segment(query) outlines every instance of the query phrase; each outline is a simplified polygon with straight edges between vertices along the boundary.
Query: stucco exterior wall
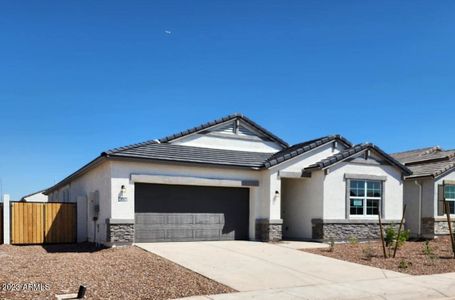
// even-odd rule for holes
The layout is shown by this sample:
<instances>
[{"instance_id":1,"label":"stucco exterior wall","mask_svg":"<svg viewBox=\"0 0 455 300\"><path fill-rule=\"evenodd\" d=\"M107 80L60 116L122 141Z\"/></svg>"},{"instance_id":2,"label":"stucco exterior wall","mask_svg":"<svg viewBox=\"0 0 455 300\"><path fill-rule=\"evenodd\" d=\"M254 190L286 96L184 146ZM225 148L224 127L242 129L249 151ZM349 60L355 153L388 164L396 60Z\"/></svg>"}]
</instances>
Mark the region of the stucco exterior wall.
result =
<instances>
[{"instance_id":1,"label":"stucco exterior wall","mask_svg":"<svg viewBox=\"0 0 455 300\"><path fill-rule=\"evenodd\" d=\"M25 201L28 202L48 202L48 196L43 194L44 193L37 193L35 194L34 194L24 198Z\"/></svg>"},{"instance_id":2,"label":"stucco exterior wall","mask_svg":"<svg viewBox=\"0 0 455 300\"><path fill-rule=\"evenodd\" d=\"M387 165L374 165L344 162L330 168L329 174L325 176L324 183L324 198L323 219L346 219L346 185L345 174L368 175L381 176L385 176L388 178L384 183L383 200L384 198L384 214L381 218L393 220L401 219L403 206L403 182L401 178L401 173L397 168ZM376 215L371 217L360 217L363 219L368 218L377 219Z\"/></svg>"},{"instance_id":3,"label":"stucco exterior wall","mask_svg":"<svg viewBox=\"0 0 455 300\"><path fill-rule=\"evenodd\" d=\"M294 158L288 160L269 169L273 172L279 171L277 170L288 172L301 172L305 168L311 165L339 152L345 148L341 143L337 143L337 148L333 147L333 143L328 143L317 148L313 149Z\"/></svg>"},{"instance_id":4,"label":"stucco exterior wall","mask_svg":"<svg viewBox=\"0 0 455 300\"><path fill-rule=\"evenodd\" d=\"M422 199L422 217L433 217L437 215L437 189L435 189L434 179L428 179L422 181L423 186Z\"/></svg>"},{"instance_id":5,"label":"stucco exterior wall","mask_svg":"<svg viewBox=\"0 0 455 300\"><path fill-rule=\"evenodd\" d=\"M135 190L134 182L130 180L132 174L171 176L186 176L217 179L250 180L255 180L259 181L259 187L250 187L250 218L249 235L252 240L255 236L255 220L259 218L263 218L267 219L271 218L269 207L270 201L260 199L267 199L269 187L267 180L271 178L259 171L251 170L229 168L206 166L182 165L151 162L125 161L111 161L111 190L110 194L111 202L111 219L134 219L134 188ZM123 184L126 188L128 202L118 202L118 195Z\"/></svg>"},{"instance_id":6,"label":"stucco exterior wall","mask_svg":"<svg viewBox=\"0 0 455 300\"><path fill-rule=\"evenodd\" d=\"M405 228L411 230L411 236L416 237L420 234L419 226L420 228L419 217L419 201L420 187L416 184L414 180L408 180L404 182L404 190L403 188L404 195L404 204L407 205L405 218L406 218ZM422 187L422 195L423 193L423 185ZM422 184L421 182L418 183Z\"/></svg>"},{"instance_id":7,"label":"stucco exterior wall","mask_svg":"<svg viewBox=\"0 0 455 300\"><path fill-rule=\"evenodd\" d=\"M302 178L296 179L282 178L282 207L283 229L283 235L285 238L298 239L312 239L312 218L323 218L323 207L324 193L323 180L324 175L322 171L317 171L312 174L311 178Z\"/></svg>"},{"instance_id":8,"label":"stucco exterior wall","mask_svg":"<svg viewBox=\"0 0 455 300\"><path fill-rule=\"evenodd\" d=\"M272 167L268 170L263 171L264 191L264 199L271 199L263 203L265 211L270 211L270 219L275 220L283 219L282 214L284 201L288 205L305 214L300 216L295 212L290 213L287 227L290 228L289 222L293 223L292 228L285 232L285 224L283 224L283 233L293 238L311 238L311 220L309 216L320 217L322 213L318 208L322 208L322 172L317 172L310 178L302 179L304 178L294 179L286 178L285 172L298 174L300 176L303 169L327 157L337 153L346 148L340 143L332 142L311 150L296 157ZM304 203L302 201L302 193L306 194ZM306 225L310 224L309 227L302 225L302 217ZM302 204L304 209L298 209L301 207L297 203ZM285 209L289 212L291 210Z\"/></svg>"},{"instance_id":9,"label":"stucco exterior wall","mask_svg":"<svg viewBox=\"0 0 455 300\"><path fill-rule=\"evenodd\" d=\"M88 172L77 178L67 185L53 192L48 196L54 201L62 201L63 194L65 190L69 191L69 202L76 202L78 219L77 226L77 236L78 242L87 241L102 243L106 241L106 225L105 220L111 216L111 162L105 161ZM98 221L93 222L93 204L89 203L95 190L99 192L99 202L100 208Z\"/></svg>"},{"instance_id":10,"label":"stucco exterior wall","mask_svg":"<svg viewBox=\"0 0 455 300\"><path fill-rule=\"evenodd\" d=\"M235 138L231 137L211 136L199 134L195 134L172 142L174 144L178 144L182 145L199 147L219 149L225 149L243 151L260 152L271 153L276 152L282 149L280 146L273 142L264 141L258 140L256 141L252 140Z\"/></svg>"},{"instance_id":11,"label":"stucco exterior wall","mask_svg":"<svg viewBox=\"0 0 455 300\"><path fill-rule=\"evenodd\" d=\"M435 212L434 197L434 183L433 179L420 179L416 180L410 179L405 181L403 194L404 202L407 206L405 227L411 231L411 236L416 238L420 234L424 234L422 219L433 218L435 213L437 214L437 209ZM421 204L419 204L420 188L416 183L416 181L422 186L421 195ZM421 205L421 218L419 223L419 205Z\"/></svg>"}]
</instances>

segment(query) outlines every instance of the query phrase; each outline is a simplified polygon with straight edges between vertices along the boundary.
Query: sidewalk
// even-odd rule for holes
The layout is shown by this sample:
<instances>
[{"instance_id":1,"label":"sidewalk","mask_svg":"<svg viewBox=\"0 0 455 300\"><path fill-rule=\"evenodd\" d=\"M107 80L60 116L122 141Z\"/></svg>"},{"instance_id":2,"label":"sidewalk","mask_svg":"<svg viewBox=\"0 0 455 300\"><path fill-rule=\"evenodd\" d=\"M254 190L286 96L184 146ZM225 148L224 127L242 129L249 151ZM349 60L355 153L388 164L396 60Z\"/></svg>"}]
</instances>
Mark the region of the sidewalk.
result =
<instances>
[{"instance_id":1,"label":"sidewalk","mask_svg":"<svg viewBox=\"0 0 455 300\"><path fill-rule=\"evenodd\" d=\"M190 297L182 299L189 300L232 300L236 299L243 300L257 299L266 300L276 299L278 300L297 299L295 300L308 299L327 300L332 299L345 300L343 299L388 300L401 300L408 299L412 300L425 299L455 299L455 273L448 273L444 274L421 276L414 276L395 278L368 280L353 282L322 284L307 286L276 289L267 289L254 291L215 295Z\"/></svg>"}]
</instances>

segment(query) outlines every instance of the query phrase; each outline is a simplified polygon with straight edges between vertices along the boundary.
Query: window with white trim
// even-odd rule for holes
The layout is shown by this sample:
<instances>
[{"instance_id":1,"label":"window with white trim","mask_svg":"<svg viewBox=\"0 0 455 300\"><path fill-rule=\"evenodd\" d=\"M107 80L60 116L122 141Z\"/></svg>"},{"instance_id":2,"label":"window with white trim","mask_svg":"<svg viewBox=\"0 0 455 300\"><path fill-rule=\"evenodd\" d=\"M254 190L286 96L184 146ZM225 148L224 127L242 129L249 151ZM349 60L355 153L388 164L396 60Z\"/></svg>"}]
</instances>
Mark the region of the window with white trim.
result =
<instances>
[{"instance_id":1,"label":"window with white trim","mask_svg":"<svg viewBox=\"0 0 455 300\"><path fill-rule=\"evenodd\" d=\"M455 185L445 185L444 194L446 203L447 202L449 206L450 215L451 214L455 214Z\"/></svg>"},{"instance_id":2,"label":"window with white trim","mask_svg":"<svg viewBox=\"0 0 455 300\"><path fill-rule=\"evenodd\" d=\"M382 181L362 180L350 180L349 194L349 198L350 210L349 209L350 216L378 216L381 205L382 193Z\"/></svg>"}]
</instances>

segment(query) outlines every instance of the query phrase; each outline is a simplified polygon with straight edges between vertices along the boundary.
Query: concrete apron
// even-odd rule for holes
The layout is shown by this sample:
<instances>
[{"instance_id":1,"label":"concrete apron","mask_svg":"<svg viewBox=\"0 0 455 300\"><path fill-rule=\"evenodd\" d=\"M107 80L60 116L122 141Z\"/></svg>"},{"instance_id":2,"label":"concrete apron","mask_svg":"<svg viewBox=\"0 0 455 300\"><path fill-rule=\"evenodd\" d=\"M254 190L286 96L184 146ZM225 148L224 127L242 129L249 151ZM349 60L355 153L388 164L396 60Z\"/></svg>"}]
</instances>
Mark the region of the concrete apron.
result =
<instances>
[{"instance_id":1,"label":"concrete apron","mask_svg":"<svg viewBox=\"0 0 455 300\"><path fill-rule=\"evenodd\" d=\"M243 241L221 241L219 242L197 242L136 244L141 248L161 256L216 281L243 292L273 289L278 291L282 289L303 288L308 287L309 291L314 286L341 284L339 289L344 289L343 283L347 284L346 289L351 289L349 283L356 287L363 281L379 280L389 278L402 278L408 275L342 261L272 244L266 243Z\"/></svg>"}]
</instances>

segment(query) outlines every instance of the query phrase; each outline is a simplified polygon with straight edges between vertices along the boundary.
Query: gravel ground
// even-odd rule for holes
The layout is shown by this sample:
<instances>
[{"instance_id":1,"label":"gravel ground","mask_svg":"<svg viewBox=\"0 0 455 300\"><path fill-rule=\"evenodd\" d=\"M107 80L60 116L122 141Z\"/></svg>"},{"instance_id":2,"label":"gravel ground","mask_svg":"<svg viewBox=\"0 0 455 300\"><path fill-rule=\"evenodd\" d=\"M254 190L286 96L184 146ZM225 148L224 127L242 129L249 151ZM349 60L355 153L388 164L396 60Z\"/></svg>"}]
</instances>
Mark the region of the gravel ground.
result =
<instances>
[{"instance_id":1,"label":"gravel ground","mask_svg":"<svg viewBox=\"0 0 455 300\"><path fill-rule=\"evenodd\" d=\"M335 244L333 253L326 249L320 249L302 250L309 252L347 261L400 272L415 275L425 275L442 273L455 272L455 260L452 253L450 241L448 237L443 237L429 241L430 253L424 254L424 248L425 246L423 241L407 241L397 252L396 258L383 259L383 255L382 244L378 241L373 241L369 243L345 244Z\"/></svg>"},{"instance_id":2,"label":"gravel ground","mask_svg":"<svg viewBox=\"0 0 455 300\"><path fill-rule=\"evenodd\" d=\"M55 294L70 293L76 293L80 284L87 285L86 299L169 299L188 296L234 292L234 290L173 263L163 258L133 246L107 249L96 249L90 244L78 245L40 246L20 246L0 245L0 299L55 299ZM40 284L50 286L46 291L29 291L31 287L27 286L28 291L6 291L5 283L20 284L20 288L29 283L35 283L35 289Z\"/></svg>"}]
</instances>

